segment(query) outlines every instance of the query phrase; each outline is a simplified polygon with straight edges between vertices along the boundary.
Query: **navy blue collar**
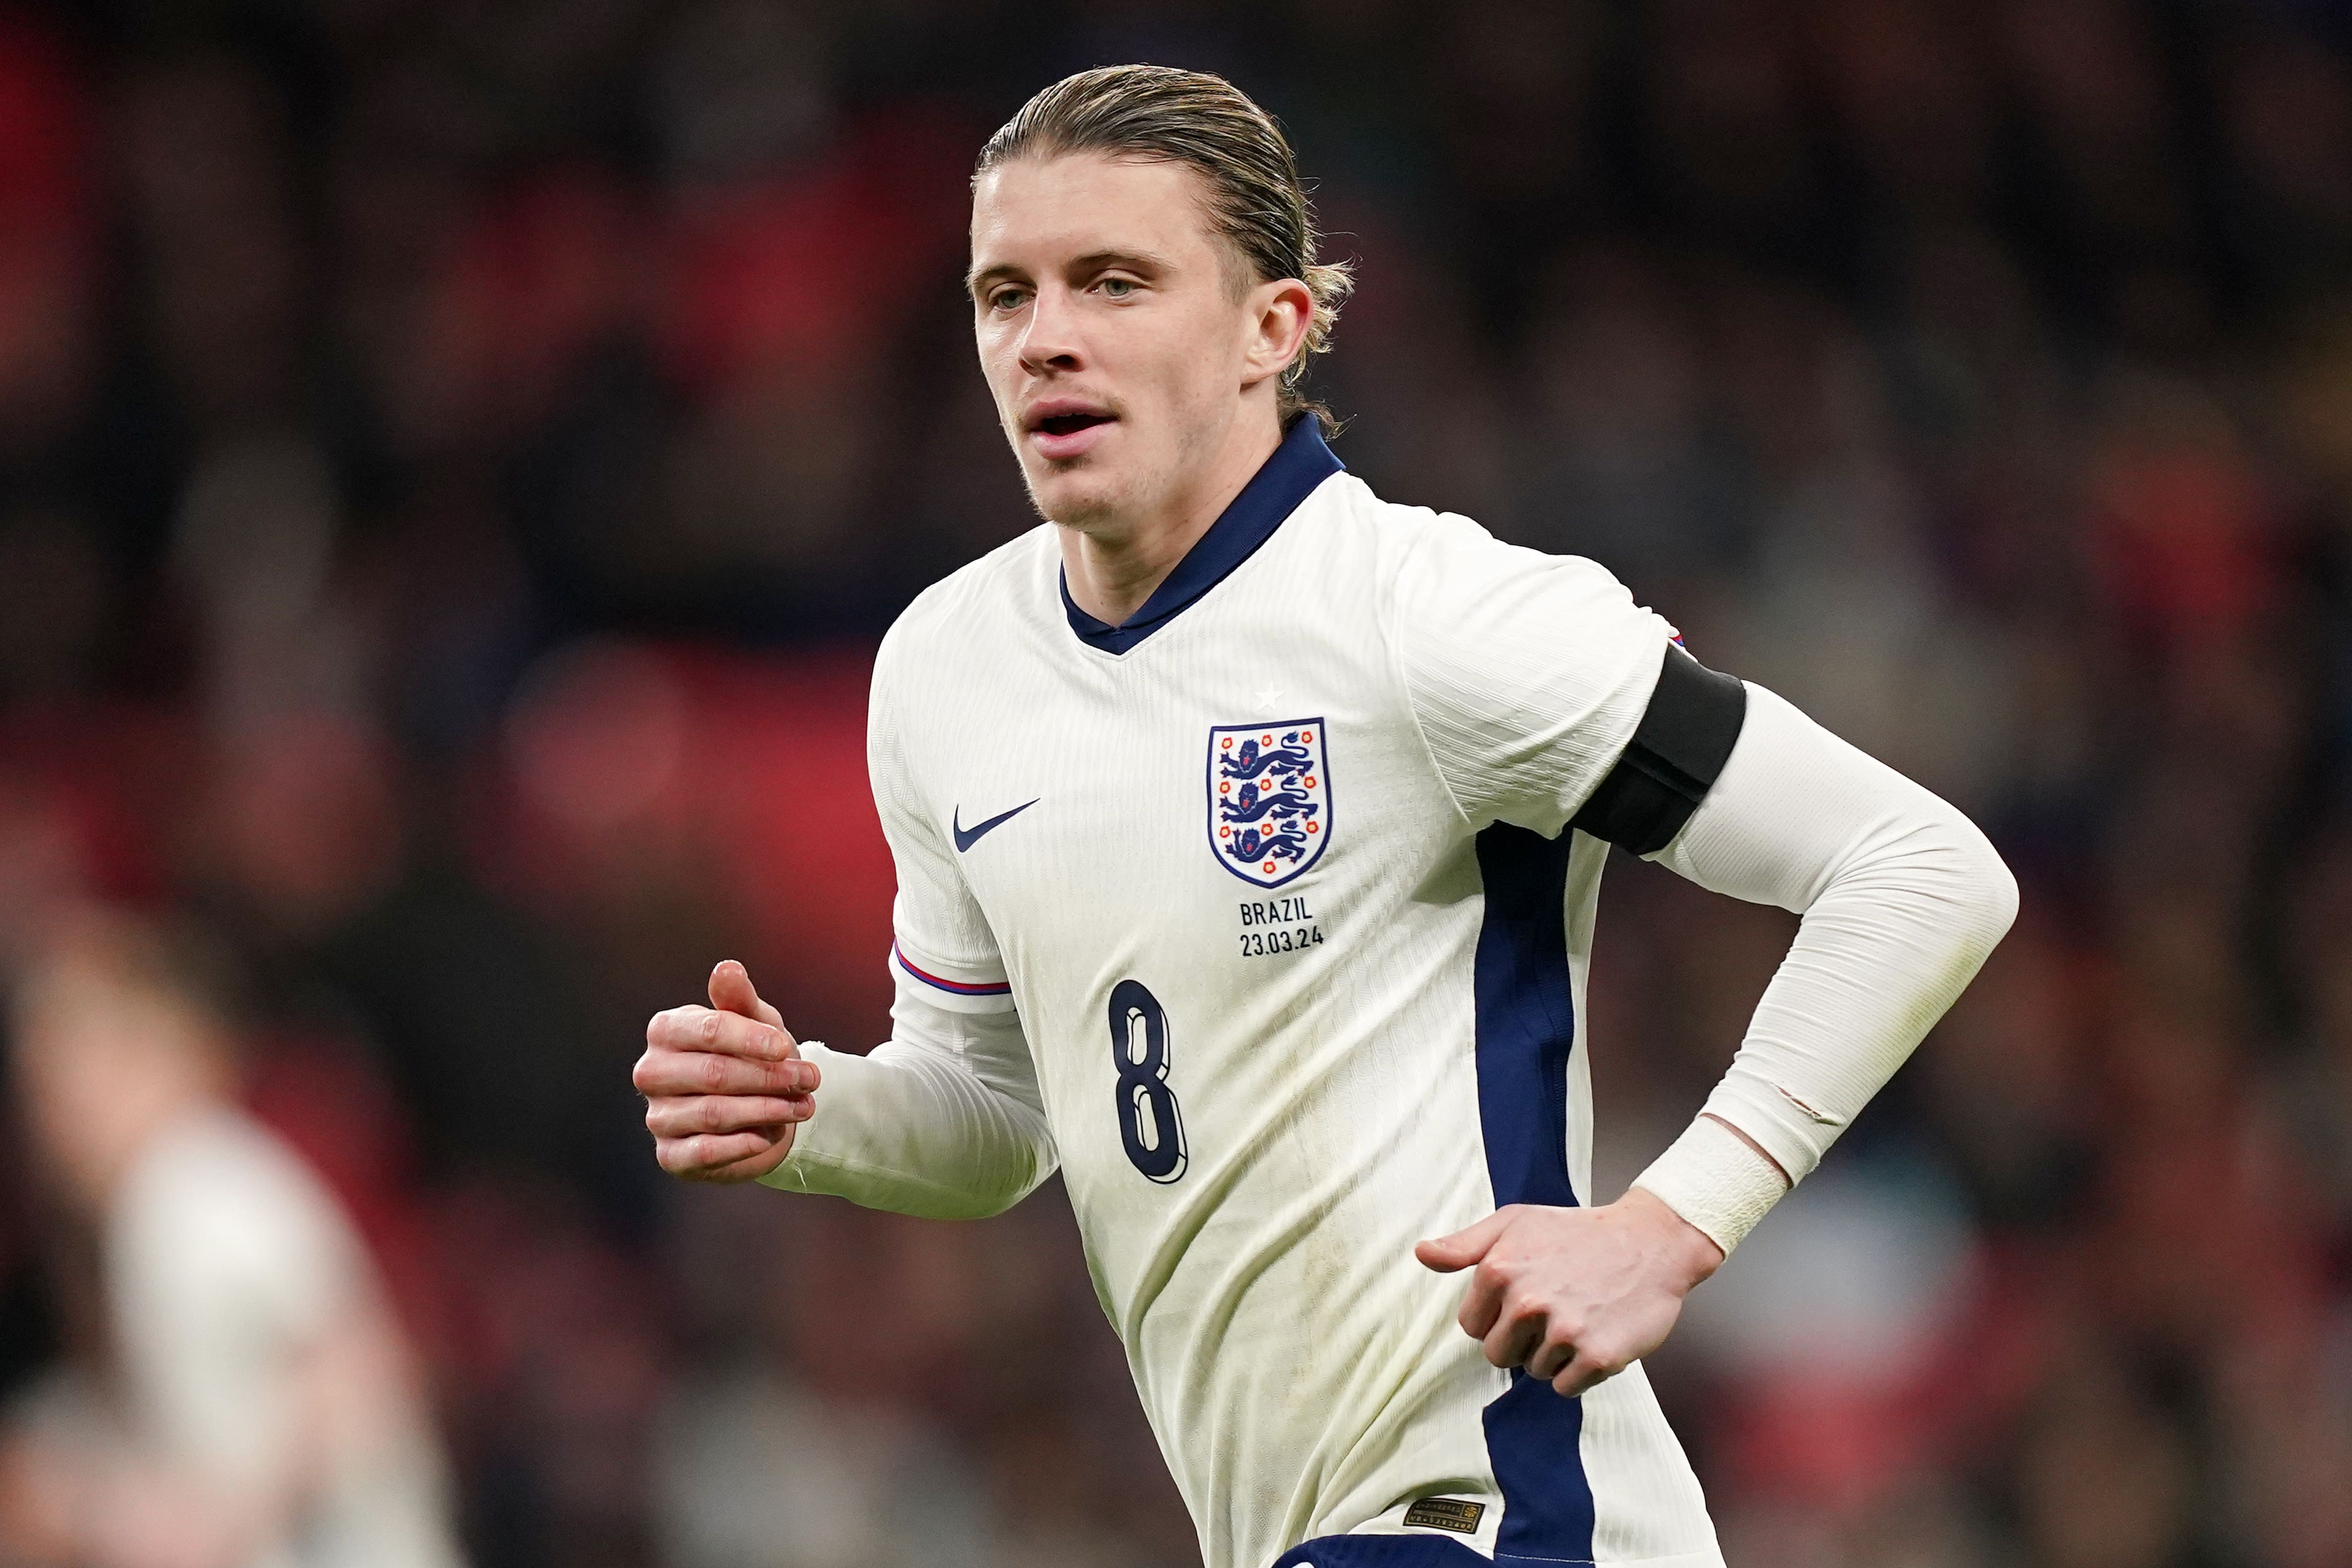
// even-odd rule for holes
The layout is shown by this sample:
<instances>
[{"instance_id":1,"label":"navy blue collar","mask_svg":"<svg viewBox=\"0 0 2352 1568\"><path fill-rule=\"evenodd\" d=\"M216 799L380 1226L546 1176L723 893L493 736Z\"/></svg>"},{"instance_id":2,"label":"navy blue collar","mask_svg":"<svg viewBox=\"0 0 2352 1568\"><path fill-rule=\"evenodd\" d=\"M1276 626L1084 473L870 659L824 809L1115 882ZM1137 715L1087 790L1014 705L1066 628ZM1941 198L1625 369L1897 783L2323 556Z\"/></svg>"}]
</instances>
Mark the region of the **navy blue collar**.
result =
<instances>
[{"instance_id":1,"label":"navy blue collar","mask_svg":"<svg viewBox=\"0 0 2352 1568\"><path fill-rule=\"evenodd\" d=\"M1124 653L1181 613L1247 560L1324 480L1345 468L1323 439L1318 419L1311 413L1299 415L1275 452L1133 616L1117 627L1101 622L1078 607L1068 593L1066 570L1060 579L1061 596L1072 631L1087 644L1116 655Z\"/></svg>"}]
</instances>

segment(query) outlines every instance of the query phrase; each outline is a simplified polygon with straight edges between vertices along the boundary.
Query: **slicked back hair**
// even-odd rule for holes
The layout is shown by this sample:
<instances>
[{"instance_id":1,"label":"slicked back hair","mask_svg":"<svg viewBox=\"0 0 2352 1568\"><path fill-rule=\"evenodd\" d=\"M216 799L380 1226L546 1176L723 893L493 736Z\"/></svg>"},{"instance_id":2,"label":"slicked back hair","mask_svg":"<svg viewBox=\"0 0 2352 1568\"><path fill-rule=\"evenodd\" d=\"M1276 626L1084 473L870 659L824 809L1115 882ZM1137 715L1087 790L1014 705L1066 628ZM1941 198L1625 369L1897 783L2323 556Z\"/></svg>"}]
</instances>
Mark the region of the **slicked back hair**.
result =
<instances>
[{"instance_id":1,"label":"slicked back hair","mask_svg":"<svg viewBox=\"0 0 2352 1568\"><path fill-rule=\"evenodd\" d=\"M972 181L1017 158L1088 153L1181 163L1199 172L1207 186L1209 220L1247 269L1242 288L1296 277L1306 284L1314 301L1304 348L1282 374L1277 404L1286 428L1299 413L1312 413L1330 431L1337 423L1328 409L1308 398L1303 388L1310 359L1328 350L1339 306L1353 286L1349 264L1317 262L1318 234L1290 146L1275 120L1221 76L1165 67L1129 65L1097 68L1070 76L1039 92L982 146Z\"/></svg>"}]
</instances>

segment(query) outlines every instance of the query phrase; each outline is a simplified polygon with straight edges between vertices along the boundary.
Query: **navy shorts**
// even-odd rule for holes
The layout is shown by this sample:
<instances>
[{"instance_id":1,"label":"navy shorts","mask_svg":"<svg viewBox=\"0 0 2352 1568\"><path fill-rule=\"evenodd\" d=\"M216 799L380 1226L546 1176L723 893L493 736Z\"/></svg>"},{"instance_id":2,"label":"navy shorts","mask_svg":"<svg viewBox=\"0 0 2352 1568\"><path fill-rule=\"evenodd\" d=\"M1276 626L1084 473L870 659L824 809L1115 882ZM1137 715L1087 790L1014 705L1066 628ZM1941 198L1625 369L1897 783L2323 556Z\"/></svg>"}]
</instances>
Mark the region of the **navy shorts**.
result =
<instances>
[{"instance_id":1,"label":"navy shorts","mask_svg":"<svg viewBox=\"0 0 2352 1568\"><path fill-rule=\"evenodd\" d=\"M1320 1537L1295 1547L1279 1558L1273 1568L1490 1568L1489 1560L1462 1543L1438 1536L1418 1534L1354 1534ZM1500 1568L1527 1563L1531 1568L1579 1568L1572 1561L1555 1558L1531 1558L1505 1553L1491 1561Z\"/></svg>"}]
</instances>

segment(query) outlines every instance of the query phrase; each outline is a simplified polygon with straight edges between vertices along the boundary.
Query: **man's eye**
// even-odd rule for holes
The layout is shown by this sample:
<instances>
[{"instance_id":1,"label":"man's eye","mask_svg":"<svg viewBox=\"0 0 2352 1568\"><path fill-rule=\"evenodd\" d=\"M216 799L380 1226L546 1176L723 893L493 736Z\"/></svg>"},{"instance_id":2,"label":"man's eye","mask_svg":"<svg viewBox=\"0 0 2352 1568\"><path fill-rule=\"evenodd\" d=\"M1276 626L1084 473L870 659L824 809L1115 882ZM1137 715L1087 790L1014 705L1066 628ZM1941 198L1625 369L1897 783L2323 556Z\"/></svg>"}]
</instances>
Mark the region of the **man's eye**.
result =
<instances>
[{"instance_id":1,"label":"man's eye","mask_svg":"<svg viewBox=\"0 0 2352 1568\"><path fill-rule=\"evenodd\" d=\"M992 308L1000 310L1018 309L1026 300L1028 291L1015 287L1007 287L997 291L990 296L989 302Z\"/></svg>"},{"instance_id":2,"label":"man's eye","mask_svg":"<svg viewBox=\"0 0 2352 1568\"><path fill-rule=\"evenodd\" d=\"M1132 280L1115 277L1103 279L1100 286L1108 298L1124 298L1135 292L1136 285Z\"/></svg>"}]
</instances>

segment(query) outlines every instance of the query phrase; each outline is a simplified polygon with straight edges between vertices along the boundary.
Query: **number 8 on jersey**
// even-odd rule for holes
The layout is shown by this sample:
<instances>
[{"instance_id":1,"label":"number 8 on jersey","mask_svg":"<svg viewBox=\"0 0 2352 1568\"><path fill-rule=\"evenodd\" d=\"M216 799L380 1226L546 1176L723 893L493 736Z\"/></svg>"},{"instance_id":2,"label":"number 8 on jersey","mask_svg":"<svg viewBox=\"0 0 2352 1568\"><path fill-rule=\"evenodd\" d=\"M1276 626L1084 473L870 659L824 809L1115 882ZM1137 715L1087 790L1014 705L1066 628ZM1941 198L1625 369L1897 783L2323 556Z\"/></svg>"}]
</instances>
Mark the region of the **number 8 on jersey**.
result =
<instances>
[{"instance_id":1,"label":"number 8 on jersey","mask_svg":"<svg viewBox=\"0 0 2352 1568\"><path fill-rule=\"evenodd\" d=\"M1171 1184L1182 1177L1188 1159L1180 1108L1167 1080L1170 1065L1166 1013L1150 989L1135 978L1119 981L1110 991L1108 1012L1111 1048L1118 1078L1116 1092L1117 1109L1126 1155L1141 1174L1155 1183Z\"/></svg>"}]
</instances>

